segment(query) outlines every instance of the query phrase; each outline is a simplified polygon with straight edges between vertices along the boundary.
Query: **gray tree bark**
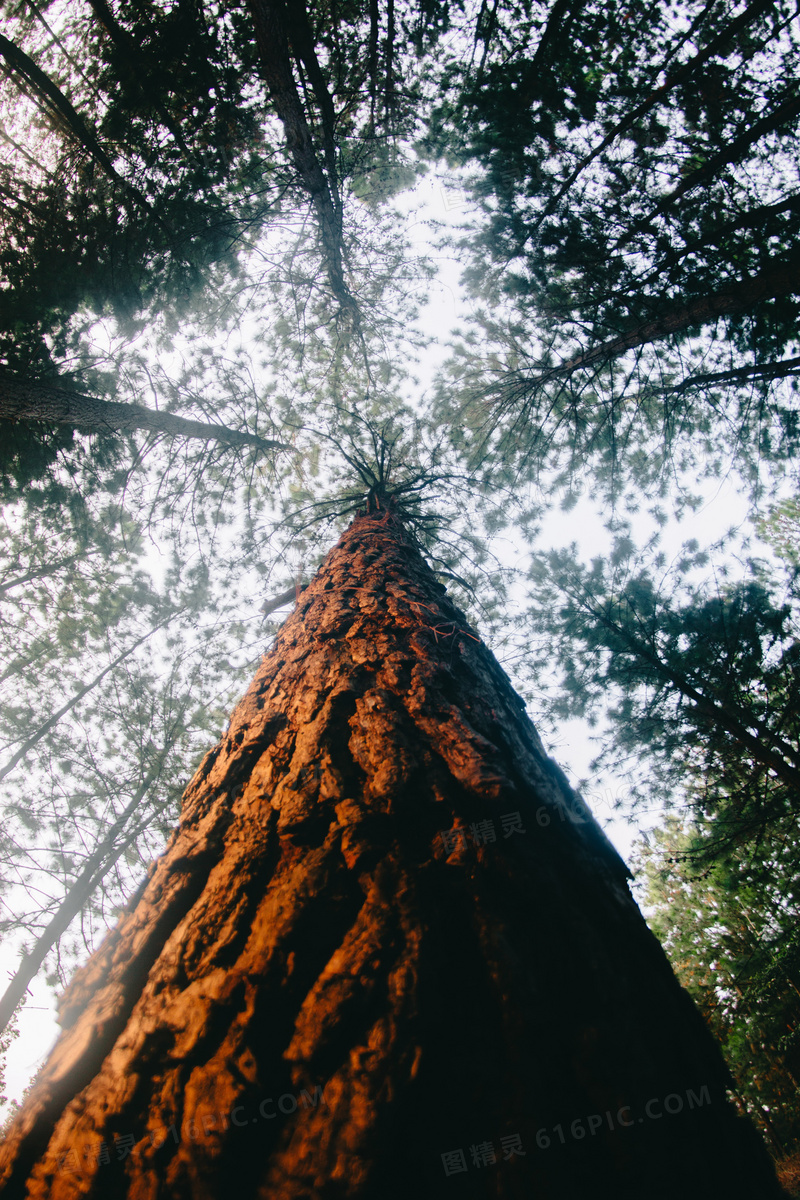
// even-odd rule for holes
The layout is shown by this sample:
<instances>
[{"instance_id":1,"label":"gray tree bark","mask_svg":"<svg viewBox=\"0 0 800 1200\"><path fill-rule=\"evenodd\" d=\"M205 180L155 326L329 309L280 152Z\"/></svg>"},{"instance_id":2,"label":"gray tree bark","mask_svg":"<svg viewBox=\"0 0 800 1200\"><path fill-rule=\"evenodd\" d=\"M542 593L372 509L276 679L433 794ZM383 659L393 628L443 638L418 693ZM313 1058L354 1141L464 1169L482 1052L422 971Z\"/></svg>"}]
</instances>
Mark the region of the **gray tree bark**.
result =
<instances>
[{"instance_id":1,"label":"gray tree bark","mask_svg":"<svg viewBox=\"0 0 800 1200\"><path fill-rule=\"evenodd\" d=\"M24 382L0 374L0 419L47 421L90 430L117 430L124 431L143 430L181 437L214 440L232 446L252 446L264 450L290 450L290 446L281 442L265 439L249 432L231 429L224 426L189 419L140 405L108 401L49 386Z\"/></svg>"}]
</instances>

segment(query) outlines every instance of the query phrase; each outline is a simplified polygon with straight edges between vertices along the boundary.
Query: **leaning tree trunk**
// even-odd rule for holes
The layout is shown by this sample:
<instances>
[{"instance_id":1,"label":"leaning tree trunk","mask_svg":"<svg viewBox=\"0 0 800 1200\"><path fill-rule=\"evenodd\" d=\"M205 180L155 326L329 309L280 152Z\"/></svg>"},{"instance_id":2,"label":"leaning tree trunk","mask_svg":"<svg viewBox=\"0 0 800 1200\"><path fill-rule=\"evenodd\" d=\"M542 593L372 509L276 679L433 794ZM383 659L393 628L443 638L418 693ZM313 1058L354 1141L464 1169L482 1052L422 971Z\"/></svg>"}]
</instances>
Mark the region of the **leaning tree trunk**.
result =
<instances>
[{"instance_id":1,"label":"leaning tree trunk","mask_svg":"<svg viewBox=\"0 0 800 1200\"><path fill-rule=\"evenodd\" d=\"M61 999L63 1033L1 1148L2 1200L20 1197L182 1198L403 1200L454 1195L532 1200L767 1198L781 1195L758 1136L725 1099L729 1081L717 1049L629 895L625 867L543 748L507 678L437 583L399 521L385 511L355 519L301 598L237 708L222 743L206 756L186 792L180 825L121 920Z\"/></svg>"},{"instance_id":2,"label":"leaning tree trunk","mask_svg":"<svg viewBox=\"0 0 800 1200\"><path fill-rule=\"evenodd\" d=\"M170 436L220 442L232 446L252 446L262 450L291 450L291 445L259 437L249 432L186 418L161 410L147 408L143 405L108 401L40 383L29 383L0 372L0 419L14 421L40 420L95 432L145 430Z\"/></svg>"}]
</instances>

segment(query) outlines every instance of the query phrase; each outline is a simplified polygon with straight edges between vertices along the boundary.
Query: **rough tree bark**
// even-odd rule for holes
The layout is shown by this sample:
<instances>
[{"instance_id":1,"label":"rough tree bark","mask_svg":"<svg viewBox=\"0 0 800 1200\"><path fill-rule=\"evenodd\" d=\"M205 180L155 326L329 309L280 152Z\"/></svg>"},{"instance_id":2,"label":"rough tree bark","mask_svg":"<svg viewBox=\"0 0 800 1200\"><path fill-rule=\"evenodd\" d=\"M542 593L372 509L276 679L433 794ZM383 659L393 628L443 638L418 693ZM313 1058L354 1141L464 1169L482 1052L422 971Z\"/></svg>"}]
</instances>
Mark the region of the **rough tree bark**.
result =
<instances>
[{"instance_id":1,"label":"rough tree bark","mask_svg":"<svg viewBox=\"0 0 800 1200\"><path fill-rule=\"evenodd\" d=\"M208 753L186 791L180 825L114 931L76 977L60 1003L63 1033L0 1149L2 1198L251 1198L392 1200L453 1195L547 1200L776 1197L781 1194L758 1137L725 1100L729 1080L716 1047L629 895L625 867L544 749L509 681L433 576L398 519L385 511L358 517L328 556L267 654L220 744Z\"/></svg>"}]
</instances>

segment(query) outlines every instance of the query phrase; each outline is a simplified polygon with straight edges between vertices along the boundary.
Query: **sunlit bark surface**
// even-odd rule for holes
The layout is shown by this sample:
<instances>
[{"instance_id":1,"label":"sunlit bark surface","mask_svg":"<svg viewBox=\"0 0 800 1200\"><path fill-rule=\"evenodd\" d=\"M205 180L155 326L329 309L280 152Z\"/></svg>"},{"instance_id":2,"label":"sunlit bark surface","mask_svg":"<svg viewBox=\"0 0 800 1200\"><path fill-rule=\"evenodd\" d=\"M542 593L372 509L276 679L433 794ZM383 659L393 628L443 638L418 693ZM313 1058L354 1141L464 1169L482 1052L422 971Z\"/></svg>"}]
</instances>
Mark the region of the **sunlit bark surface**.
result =
<instances>
[{"instance_id":1,"label":"sunlit bark surface","mask_svg":"<svg viewBox=\"0 0 800 1200\"><path fill-rule=\"evenodd\" d=\"M498 1197L557 1200L778 1196L771 1169L751 1127L737 1118L725 1098L726 1076L716 1049L629 895L625 868L544 750L504 672L445 595L396 517L382 511L358 518L329 555L266 656L219 746L206 756L186 792L180 826L117 926L70 987L61 1004L62 1035L0 1152L4 1200L13 1197L329 1198Z\"/></svg>"}]
</instances>

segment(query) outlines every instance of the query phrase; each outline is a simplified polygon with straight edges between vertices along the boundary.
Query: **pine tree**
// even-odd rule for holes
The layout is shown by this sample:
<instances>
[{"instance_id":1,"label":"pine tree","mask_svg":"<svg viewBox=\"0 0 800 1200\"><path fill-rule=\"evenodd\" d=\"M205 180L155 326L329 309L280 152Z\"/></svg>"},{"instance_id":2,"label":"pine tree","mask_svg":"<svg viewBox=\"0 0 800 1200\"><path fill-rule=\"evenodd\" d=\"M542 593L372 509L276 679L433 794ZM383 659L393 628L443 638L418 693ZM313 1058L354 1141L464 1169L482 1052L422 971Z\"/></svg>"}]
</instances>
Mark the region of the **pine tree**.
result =
<instances>
[{"instance_id":1,"label":"pine tree","mask_svg":"<svg viewBox=\"0 0 800 1200\"><path fill-rule=\"evenodd\" d=\"M728 1078L715 1046L629 896L625 867L548 755L502 670L435 579L386 494L375 494L327 557L261 664L221 743L207 754L184 795L181 823L124 916L61 999L62 1036L0 1149L4 1200L20 1197L317 1197L440 1197L447 1175L467 1173L470 1196L557 1197L777 1197L780 1193L758 1137L725 1100Z\"/></svg>"},{"instance_id":2,"label":"pine tree","mask_svg":"<svg viewBox=\"0 0 800 1200\"><path fill-rule=\"evenodd\" d=\"M628 537L620 537L608 559L594 558L589 568L575 559L574 550L539 554L532 569L534 605L529 619L549 635L547 663L557 663L561 673L560 694L554 705L560 717L604 715L612 732L599 758L635 779L633 764L647 763L646 778L634 784L635 801L657 807L664 797L678 797L694 811L704 831L697 854L704 865L738 845L757 855L765 832L780 836L794 829L800 785L800 643L798 639L796 579L794 571L771 572L763 562L750 560L748 576L735 581L687 580L689 571L708 564L709 554L693 542L686 543L673 571L665 571L665 555L658 553L644 566Z\"/></svg>"},{"instance_id":3,"label":"pine tree","mask_svg":"<svg viewBox=\"0 0 800 1200\"><path fill-rule=\"evenodd\" d=\"M634 862L648 921L667 951L680 981L694 999L721 1047L734 1076L736 1100L752 1114L776 1157L797 1151L800 1137L797 1103L800 1066L800 1029L798 1025L798 967L800 963L796 895L798 878L796 841L789 831L771 831L761 841L756 855L740 848L702 872L693 866L698 840L697 823L689 825L672 817L640 843Z\"/></svg>"},{"instance_id":4,"label":"pine tree","mask_svg":"<svg viewBox=\"0 0 800 1200\"><path fill-rule=\"evenodd\" d=\"M107 432L111 430L146 430L175 437L199 438L207 442L217 441L230 446L251 446L261 450L290 449L287 444L264 439L247 431L232 429L220 424L191 420L142 405L113 402L35 383L27 384L0 375L0 420L46 422L77 428Z\"/></svg>"},{"instance_id":5,"label":"pine tree","mask_svg":"<svg viewBox=\"0 0 800 1200\"><path fill-rule=\"evenodd\" d=\"M471 290L481 304L465 329L439 398L441 418L469 431L476 459L487 445L500 448L504 461L530 476L546 466L583 478L589 465L607 493L639 502L646 487L663 488L676 461L686 461L697 474L718 473L731 460L760 487L755 461L797 452L796 377L800 206L794 172L800 114L796 10L789 4L757 0L734 6L692 1L682 9L599 2L518 5L515 0L480 5L470 60L455 42L424 142L459 169L485 219L472 223L459 242Z\"/></svg>"}]
</instances>

